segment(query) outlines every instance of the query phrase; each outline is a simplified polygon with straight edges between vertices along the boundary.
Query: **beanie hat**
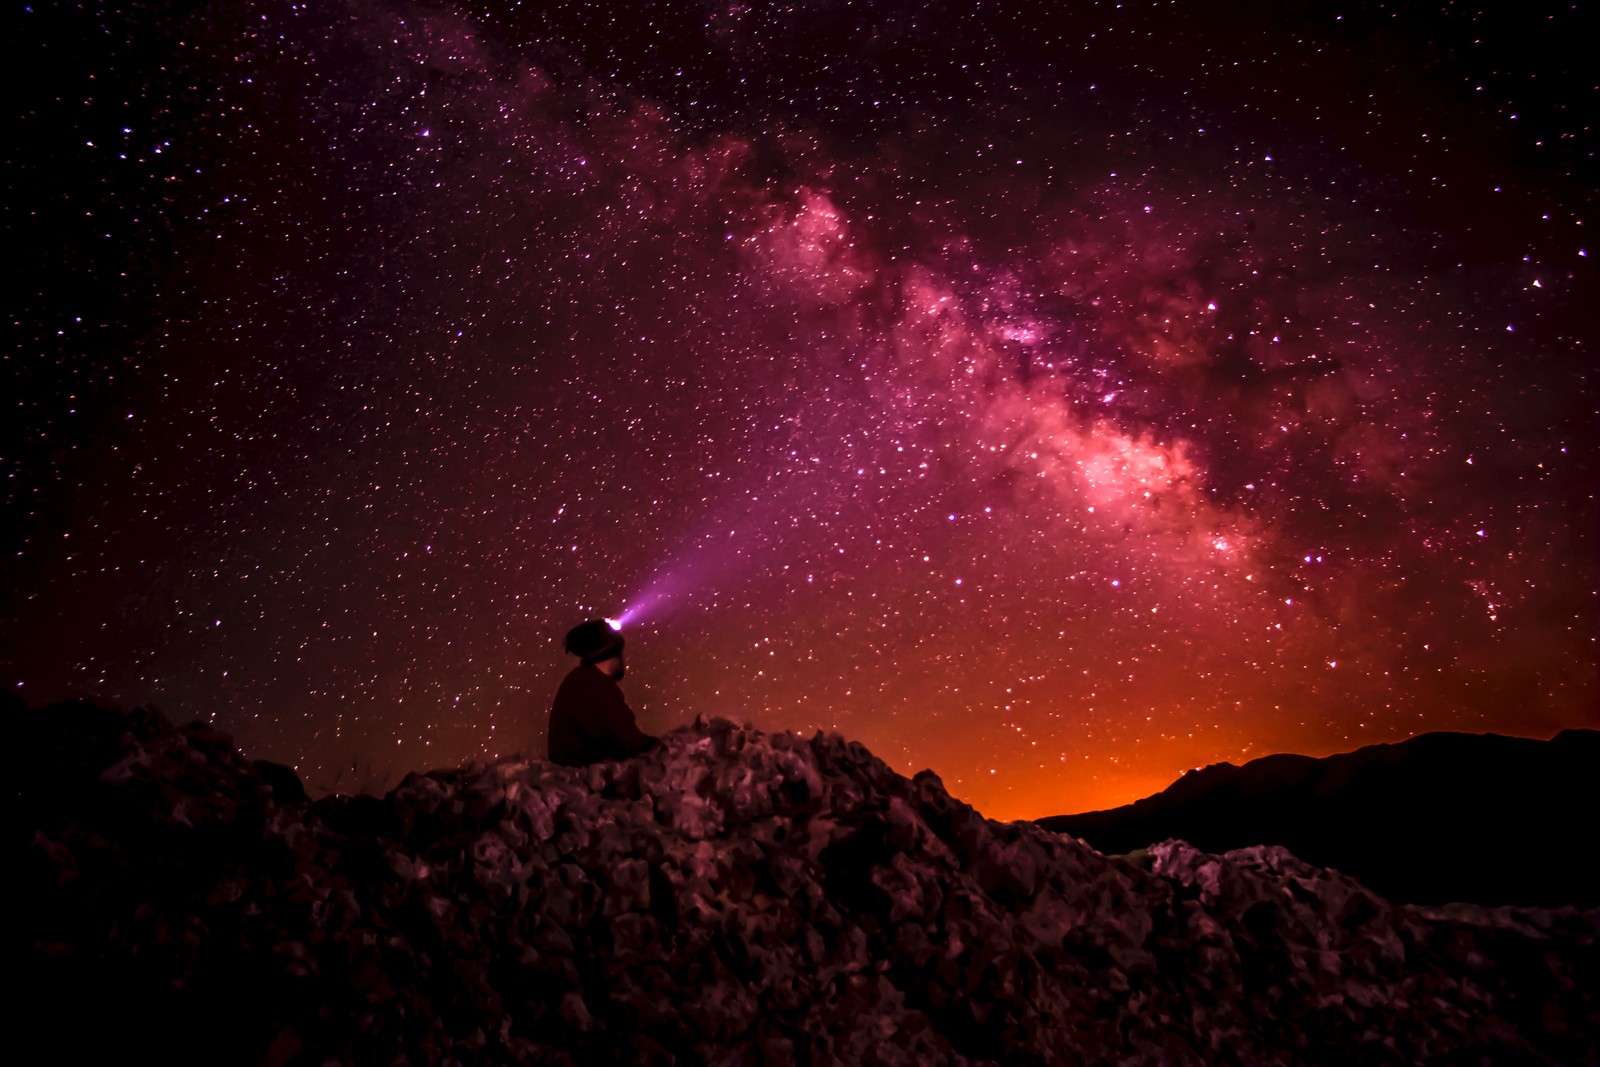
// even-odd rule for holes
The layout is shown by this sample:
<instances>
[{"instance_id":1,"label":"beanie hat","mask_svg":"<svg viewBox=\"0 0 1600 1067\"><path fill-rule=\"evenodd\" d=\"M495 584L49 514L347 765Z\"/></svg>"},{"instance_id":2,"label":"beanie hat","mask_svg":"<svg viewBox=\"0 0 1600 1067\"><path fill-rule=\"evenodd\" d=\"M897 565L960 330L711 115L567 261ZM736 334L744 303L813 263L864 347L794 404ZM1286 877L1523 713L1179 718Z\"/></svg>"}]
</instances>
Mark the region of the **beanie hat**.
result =
<instances>
[{"instance_id":1,"label":"beanie hat","mask_svg":"<svg viewBox=\"0 0 1600 1067\"><path fill-rule=\"evenodd\" d=\"M624 646L624 639L621 633L601 618L586 621L571 629L567 634L565 640L566 651L579 657L585 663L598 663L620 654Z\"/></svg>"}]
</instances>

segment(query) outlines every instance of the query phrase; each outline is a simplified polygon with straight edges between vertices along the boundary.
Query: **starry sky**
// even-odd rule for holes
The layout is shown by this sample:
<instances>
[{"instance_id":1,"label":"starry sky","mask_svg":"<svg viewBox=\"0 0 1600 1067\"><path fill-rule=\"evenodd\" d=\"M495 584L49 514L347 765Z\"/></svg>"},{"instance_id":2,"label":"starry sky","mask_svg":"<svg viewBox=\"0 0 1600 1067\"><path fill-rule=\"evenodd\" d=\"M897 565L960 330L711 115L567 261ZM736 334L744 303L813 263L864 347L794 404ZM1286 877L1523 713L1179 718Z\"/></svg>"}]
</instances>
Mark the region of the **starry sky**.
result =
<instances>
[{"instance_id":1,"label":"starry sky","mask_svg":"<svg viewBox=\"0 0 1600 1067\"><path fill-rule=\"evenodd\" d=\"M927 766L988 816L1013 819L1117 805L1161 789L1189 767L1286 751L1325 754L1441 728L1539 736L1600 720L1597 663L1596 119L1600 98L1575 4L1164 2L494 3L34 3L9 16L14 61L27 69L4 150L9 260L1 655L6 685L33 705L73 695L216 721L251 755L295 764L313 789L349 789L474 757L538 751L567 627L594 615L626 620L629 700L653 733L715 714L774 729L842 731L908 774Z\"/></svg>"}]
</instances>

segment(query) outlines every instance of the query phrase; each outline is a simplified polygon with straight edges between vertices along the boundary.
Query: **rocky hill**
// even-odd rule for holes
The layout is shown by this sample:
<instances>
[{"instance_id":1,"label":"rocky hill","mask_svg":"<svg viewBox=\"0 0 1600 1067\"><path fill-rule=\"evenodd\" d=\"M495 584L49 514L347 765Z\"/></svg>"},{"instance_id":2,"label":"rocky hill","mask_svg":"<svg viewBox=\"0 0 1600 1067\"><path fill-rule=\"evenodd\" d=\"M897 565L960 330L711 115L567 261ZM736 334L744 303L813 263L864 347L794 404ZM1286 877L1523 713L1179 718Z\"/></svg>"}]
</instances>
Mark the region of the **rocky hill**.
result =
<instances>
[{"instance_id":1,"label":"rocky hill","mask_svg":"<svg viewBox=\"0 0 1600 1067\"><path fill-rule=\"evenodd\" d=\"M1122 808L1038 820L1041 826L1078 837L1108 853L1126 852L1177 837L1211 853L1260 844L1281 845L1308 862L1342 871L1392 900L1413 903L1465 901L1487 905L1575 905L1600 908L1600 866L1584 842L1600 819L1600 731L1572 729L1545 740L1485 734L1438 732L1319 759L1301 755L1272 755L1237 766L1225 762L1186 774L1165 791Z\"/></svg>"},{"instance_id":2,"label":"rocky hill","mask_svg":"<svg viewBox=\"0 0 1600 1067\"><path fill-rule=\"evenodd\" d=\"M902 778L861 746L827 734L808 739L711 721L670 733L663 748L631 762L574 770L540 763L477 765L409 777L386 797L307 799L290 771L244 760L225 736L201 724L175 728L156 714L62 705L10 716L22 745L18 852L24 962L14 1025L66 1063L142 1050L164 1062L656 1064L1044 1064L1600 1062L1600 912L1396 907L1345 876L1306 865L1281 848L1257 847L1218 856L1169 840L1136 859L1112 857L1030 823L996 824L951 798L932 772Z\"/></svg>"}]
</instances>

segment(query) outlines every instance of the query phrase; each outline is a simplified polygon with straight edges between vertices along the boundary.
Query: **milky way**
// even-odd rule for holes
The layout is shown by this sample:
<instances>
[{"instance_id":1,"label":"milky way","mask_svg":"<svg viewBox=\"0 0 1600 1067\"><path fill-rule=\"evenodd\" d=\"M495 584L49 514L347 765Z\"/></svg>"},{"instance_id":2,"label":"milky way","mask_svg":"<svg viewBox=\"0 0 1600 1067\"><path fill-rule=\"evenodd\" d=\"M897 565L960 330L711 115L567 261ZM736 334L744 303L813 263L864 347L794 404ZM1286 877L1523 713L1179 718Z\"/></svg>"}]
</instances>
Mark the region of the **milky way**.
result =
<instances>
[{"instance_id":1,"label":"milky way","mask_svg":"<svg viewBox=\"0 0 1600 1067\"><path fill-rule=\"evenodd\" d=\"M359 788L406 770L542 748L543 712L564 669L559 637L586 616L625 617L631 660L626 690L646 729L659 732L703 714L858 738L900 770L937 769L953 792L1000 818L1122 804L1193 766L1284 750L1320 754L1439 728L1543 735L1597 719L1595 256L1584 227L1594 200L1596 91L1572 8L1489 11L1099 3L1045 17L1020 4L928 14L915 5L452 6L355 1L107 13L35 5L22 18L30 80L7 165L12 288L3 653L7 684L32 704L73 695L215 719L252 755L294 763L314 788Z\"/></svg>"}]
</instances>

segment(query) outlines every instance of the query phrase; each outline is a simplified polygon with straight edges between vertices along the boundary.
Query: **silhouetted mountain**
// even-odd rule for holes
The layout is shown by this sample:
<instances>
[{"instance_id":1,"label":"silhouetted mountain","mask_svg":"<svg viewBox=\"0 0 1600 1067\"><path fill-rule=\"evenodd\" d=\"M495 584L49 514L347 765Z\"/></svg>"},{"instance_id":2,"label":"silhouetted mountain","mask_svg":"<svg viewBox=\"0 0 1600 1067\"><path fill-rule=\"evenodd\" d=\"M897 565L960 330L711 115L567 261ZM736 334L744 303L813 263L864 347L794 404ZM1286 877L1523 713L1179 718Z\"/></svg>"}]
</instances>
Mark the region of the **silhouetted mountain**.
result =
<instances>
[{"instance_id":1,"label":"silhouetted mountain","mask_svg":"<svg viewBox=\"0 0 1600 1067\"><path fill-rule=\"evenodd\" d=\"M1426 904L1466 901L1484 905L1600 906L1600 867L1593 844L1600 817L1600 731L1566 730L1549 740L1439 732L1318 759L1300 755L1272 755L1237 766L1225 762L1186 774L1165 791L1121 808L1037 820L1040 826L1076 837L1107 853L1125 853L1174 837L1211 853L1257 845L1280 845L1310 864L1337 869L1393 901Z\"/></svg>"},{"instance_id":2,"label":"silhouetted mountain","mask_svg":"<svg viewBox=\"0 0 1600 1067\"><path fill-rule=\"evenodd\" d=\"M24 945L12 1025L53 1062L119 1061L139 1051L166 1063L893 1064L937 1065L1600 1062L1600 911L1397 907L1336 872L1316 869L1275 847L1212 856L1172 841L1132 862L1027 823L996 824L950 797L931 771L906 779L840 736L769 734L717 720L670 732L662 748L631 761L578 769L513 761L410 776L386 797L308 799L287 767L248 762L214 729L73 704L9 716L21 753L18 924Z\"/></svg>"}]
</instances>

